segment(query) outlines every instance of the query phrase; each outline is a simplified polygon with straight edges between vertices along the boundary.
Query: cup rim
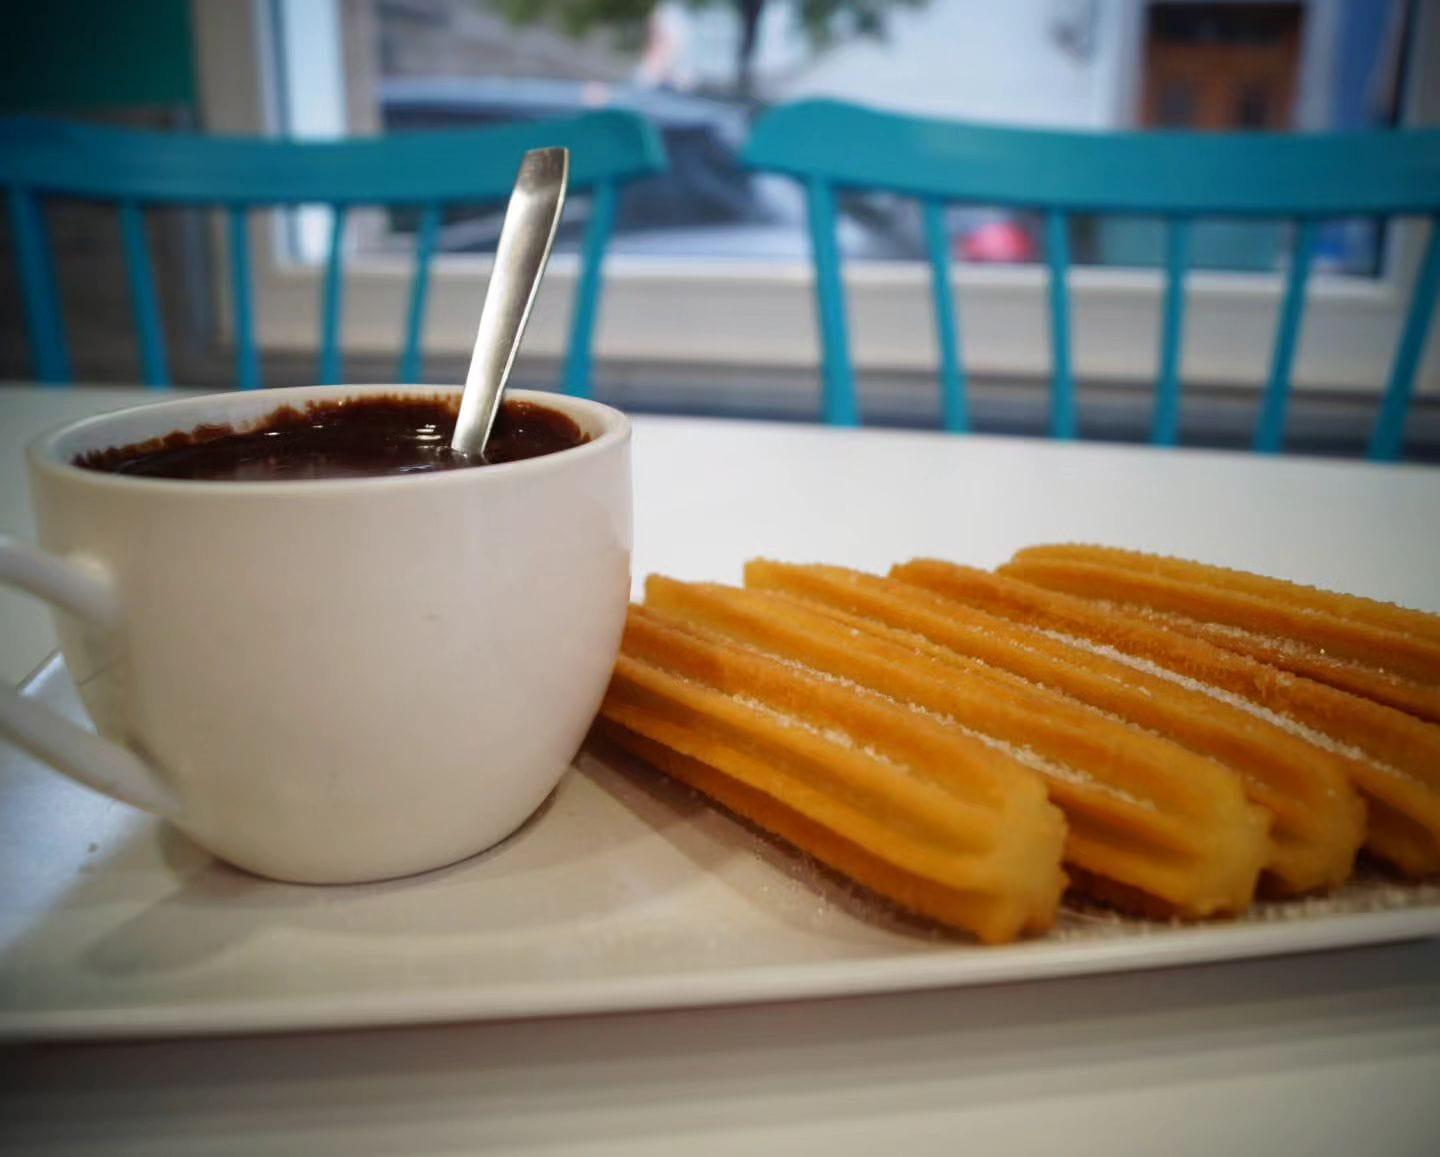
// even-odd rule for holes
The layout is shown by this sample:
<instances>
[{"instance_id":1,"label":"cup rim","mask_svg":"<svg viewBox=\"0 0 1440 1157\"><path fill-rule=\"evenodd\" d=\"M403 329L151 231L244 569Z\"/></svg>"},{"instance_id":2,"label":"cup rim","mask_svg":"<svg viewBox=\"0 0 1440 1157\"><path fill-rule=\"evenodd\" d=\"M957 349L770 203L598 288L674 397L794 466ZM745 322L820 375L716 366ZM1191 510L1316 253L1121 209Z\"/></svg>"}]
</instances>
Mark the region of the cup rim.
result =
<instances>
[{"instance_id":1,"label":"cup rim","mask_svg":"<svg viewBox=\"0 0 1440 1157\"><path fill-rule=\"evenodd\" d=\"M600 428L587 442L537 457L487 465L482 469L449 470L400 475L351 476L339 478L259 480L173 479L114 473L81 467L69 459L75 451L60 452L57 447L75 436L142 413L204 409L221 401L237 404L263 399L270 404L262 412L321 398L339 391L354 396L393 394L432 396L461 392L464 387L451 384L406 384L368 383L269 388L258 391L225 391L148 402L75 420L38 435L26 447L30 469L90 485L166 493L293 494L317 495L359 487L368 491L416 486L493 485L517 476L549 472L603 453L631 438L631 421L623 412L599 401L541 390L508 389L504 396L560 411L588 426L598 421ZM177 418L171 429L189 429L201 423Z\"/></svg>"}]
</instances>

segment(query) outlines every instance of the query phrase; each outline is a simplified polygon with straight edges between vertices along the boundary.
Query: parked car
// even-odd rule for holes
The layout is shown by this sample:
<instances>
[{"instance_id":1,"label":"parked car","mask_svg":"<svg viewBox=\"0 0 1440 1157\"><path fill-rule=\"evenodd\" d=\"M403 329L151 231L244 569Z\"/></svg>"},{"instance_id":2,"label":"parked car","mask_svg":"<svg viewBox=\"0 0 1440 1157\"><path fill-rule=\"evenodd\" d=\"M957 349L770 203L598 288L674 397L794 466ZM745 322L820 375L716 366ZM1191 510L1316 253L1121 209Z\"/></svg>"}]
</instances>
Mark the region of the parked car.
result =
<instances>
[{"instance_id":1,"label":"parked car","mask_svg":"<svg viewBox=\"0 0 1440 1157\"><path fill-rule=\"evenodd\" d=\"M691 257L809 259L803 195L792 182L772 175L749 173L741 166L740 153L748 128L748 115L741 106L706 97L627 85L557 80L501 78L408 78L383 81L380 94L381 119L386 131L459 128L569 116L597 108L622 108L647 116L658 128L668 155L668 172L627 187L620 203L610 252ZM884 223L843 211L839 229L842 252L849 257L914 257L912 242L903 231L886 230ZM504 207L483 210L458 207L446 214L441 245L449 251L494 251ZM571 203L557 237L557 248L577 248L584 229L584 203ZM415 215L396 212L391 218L397 231L413 231Z\"/></svg>"}]
</instances>

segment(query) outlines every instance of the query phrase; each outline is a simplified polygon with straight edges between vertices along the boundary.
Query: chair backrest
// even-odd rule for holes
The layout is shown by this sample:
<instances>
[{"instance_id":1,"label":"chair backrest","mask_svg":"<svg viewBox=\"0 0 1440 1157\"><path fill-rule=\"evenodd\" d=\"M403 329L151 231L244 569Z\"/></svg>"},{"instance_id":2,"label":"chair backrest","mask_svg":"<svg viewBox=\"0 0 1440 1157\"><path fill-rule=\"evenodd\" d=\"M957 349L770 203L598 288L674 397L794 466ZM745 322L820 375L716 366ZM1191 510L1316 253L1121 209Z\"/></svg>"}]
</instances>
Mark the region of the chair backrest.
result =
<instances>
[{"instance_id":1,"label":"chair backrest","mask_svg":"<svg viewBox=\"0 0 1440 1157\"><path fill-rule=\"evenodd\" d=\"M1178 438L1180 399L1179 369L1191 224L1196 217L1263 217L1294 221L1296 237L1254 445L1261 452L1281 449L1290 381L1318 228L1325 220L1351 216L1428 215L1430 233L1370 443L1372 458L1398 457L1415 375L1440 282L1440 131L1319 135L1055 132L987 127L886 113L836 102L810 101L777 108L758 119L744 153L749 166L795 177L807 193L822 347L824 414L831 423L854 424L858 417L836 237L836 190L886 190L915 197L922 209L939 339L943 413L948 429L967 428L966 401L944 214L951 203L1017 207L1043 214L1050 290L1051 431L1057 437L1074 437L1078 426L1070 348L1069 225L1074 213L1160 217L1166 222L1166 286L1152 442L1172 445Z\"/></svg>"},{"instance_id":2,"label":"chair backrest","mask_svg":"<svg viewBox=\"0 0 1440 1157\"><path fill-rule=\"evenodd\" d=\"M332 225L321 312L319 381L339 381L343 235L347 211L356 206L410 206L419 210L415 259L399 381L417 381L421 371L421 340L431 261L446 205L505 201L510 192L522 155L532 147L565 146L571 150L570 191L593 197L582 246L563 386L570 393L590 391L590 355L599 295L601 266L622 184L665 169L664 149L656 129L635 114L609 109L572 118L473 130L422 132L321 142L159 133L23 118L0 121L0 185L7 193L36 378L60 384L72 378L43 208L44 197L63 196L116 204L146 382L157 387L170 384L164 333L142 214L148 206L195 206L220 208L227 216L238 384L245 389L262 384L254 328L248 216L253 208L318 203L331 207Z\"/></svg>"}]
</instances>

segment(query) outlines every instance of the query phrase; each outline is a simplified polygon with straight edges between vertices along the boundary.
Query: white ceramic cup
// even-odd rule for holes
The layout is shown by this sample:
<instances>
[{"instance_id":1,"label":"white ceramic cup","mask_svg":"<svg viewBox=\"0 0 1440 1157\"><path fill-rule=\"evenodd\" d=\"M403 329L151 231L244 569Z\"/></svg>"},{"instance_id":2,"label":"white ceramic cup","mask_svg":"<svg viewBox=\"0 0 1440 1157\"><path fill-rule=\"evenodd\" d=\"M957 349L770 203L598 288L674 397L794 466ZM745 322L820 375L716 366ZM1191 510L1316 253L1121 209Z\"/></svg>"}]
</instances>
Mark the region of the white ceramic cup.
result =
<instances>
[{"instance_id":1,"label":"white ceramic cup","mask_svg":"<svg viewBox=\"0 0 1440 1157\"><path fill-rule=\"evenodd\" d=\"M283 405L377 394L437 397L446 387L334 386L225 394L164 402L77 422L33 442L28 460L41 547L0 542L0 579L52 603L66 661L100 737L8 689L0 689L0 734L81 782L167 818L215 855L261 875L298 882L337 883L384 879L438 867L483 850L509 835L535 811L567 769L600 703L616 655L629 593L631 503L628 419L596 402L516 390L508 395L566 413L591 437L584 445L516 463L409 476L270 482L179 481L96 472L72 464L77 455L215 422L245 427Z\"/></svg>"}]
</instances>

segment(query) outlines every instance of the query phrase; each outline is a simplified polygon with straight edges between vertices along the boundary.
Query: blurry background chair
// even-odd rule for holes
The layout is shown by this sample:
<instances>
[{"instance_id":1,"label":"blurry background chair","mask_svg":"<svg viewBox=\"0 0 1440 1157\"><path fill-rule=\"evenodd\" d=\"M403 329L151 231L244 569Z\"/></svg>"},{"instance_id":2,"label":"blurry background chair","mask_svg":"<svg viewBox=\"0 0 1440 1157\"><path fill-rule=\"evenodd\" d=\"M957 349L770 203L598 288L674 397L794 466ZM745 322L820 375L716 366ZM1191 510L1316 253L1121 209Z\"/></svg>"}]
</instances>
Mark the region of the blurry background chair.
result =
<instances>
[{"instance_id":1,"label":"blurry background chair","mask_svg":"<svg viewBox=\"0 0 1440 1157\"><path fill-rule=\"evenodd\" d=\"M70 358L45 222L45 199L64 196L115 205L146 383L170 385L165 333L147 241L145 210L154 206L216 207L226 215L237 383L243 389L261 385L260 357L254 332L249 211L266 206L329 205L332 217L320 320L318 381L332 384L342 377L340 320L343 289L344 231L348 212L356 206L388 206L417 215L415 261L397 381L417 381L421 373L421 341L432 258L446 205L506 201L525 150L561 145L571 149L571 194L593 197L582 245L562 388L571 393L589 393L591 348L599 297L601 266L622 185L665 168L664 149L654 129L641 117L622 111L604 111L543 123L460 131L412 133L322 142L159 133L23 118L0 121L0 184L7 197L35 378L46 383L71 381Z\"/></svg>"},{"instance_id":2,"label":"blurry background chair","mask_svg":"<svg viewBox=\"0 0 1440 1157\"><path fill-rule=\"evenodd\" d=\"M1169 445L1179 440L1180 366L1192 221L1210 217L1270 218L1294 222L1295 239L1253 448L1262 452L1280 450L1317 229L1327 219L1426 214L1431 229L1368 446L1371 458L1398 457L1416 373L1440 281L1440 130L1324 135L1051 132L975 126L881 112L836 102L811 101L776 108L758 119L744 154L749 166L795 177L807 194L821 343L823 412L827 422L851 425L859 421L836 229L837 192L880 189L919 200L932 278L944 423L951 431L968 428L965 383L944 213L950 205L1009 206L1043 214L1048 269L1051 359L1050 428L1054 437L1076 437L1078 420L1071 354L1069 276L1071 218L1079 213L1158 217L1164 220L1166 285L1151 442Z\"/></svg>"}]
</instances>

